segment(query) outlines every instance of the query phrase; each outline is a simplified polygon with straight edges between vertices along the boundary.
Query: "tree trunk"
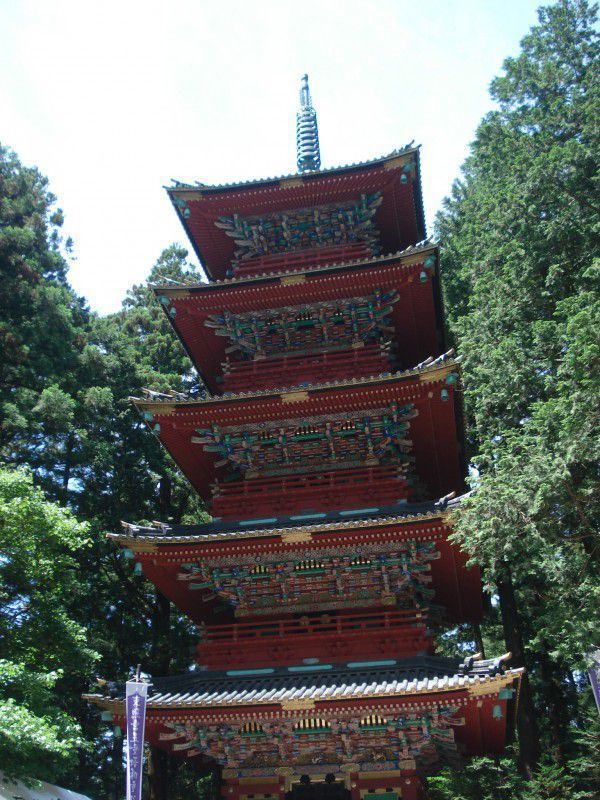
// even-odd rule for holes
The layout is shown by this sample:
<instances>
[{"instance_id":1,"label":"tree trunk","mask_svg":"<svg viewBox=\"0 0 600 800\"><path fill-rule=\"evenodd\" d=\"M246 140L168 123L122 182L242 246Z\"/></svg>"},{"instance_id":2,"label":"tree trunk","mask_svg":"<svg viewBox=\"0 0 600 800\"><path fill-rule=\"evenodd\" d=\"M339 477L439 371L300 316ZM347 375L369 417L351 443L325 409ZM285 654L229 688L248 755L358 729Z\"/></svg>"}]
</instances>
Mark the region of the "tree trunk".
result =
<instances>
[{"instance_id":1,"label":"tree trunk","mask_svg":"<svg viewBox=\"0 0 600 800\"><path fill-rule=\"evenodd\" d=\"M519 743L519 769L526 778L531 778L541 752L535 709L530 685L527 674L523 674L517 714L517 724ZM506 647L512 654L512 665L518 667L526 667L525 661L522 634L521 622L519 618L513 583L510 571L506 568L504 574L504 578L498 582L498 588L503 628Z\"/></svg>"},{"instance_id":2,"label":"tree trunk","mask_svg":"<svg viewBox=\"0 0 600 800\"><path fill-rule=\"evenodd\" d=\"M162 749L151 745L149 749L148 771L149 787L149 800L168 800L169 774L169 755Z\"/></svg>"},{"instance_id":3,"label":"tree trunk","mask_svg":"<svg viewBox=\"0 0 600 800\"><path fill-rule=\"evenodd\" d=\"M472 626L476 650L481 653L482 658L486 658L484 642L483 641L480 624L474 623Z\"/></svg>"}]
</instances>

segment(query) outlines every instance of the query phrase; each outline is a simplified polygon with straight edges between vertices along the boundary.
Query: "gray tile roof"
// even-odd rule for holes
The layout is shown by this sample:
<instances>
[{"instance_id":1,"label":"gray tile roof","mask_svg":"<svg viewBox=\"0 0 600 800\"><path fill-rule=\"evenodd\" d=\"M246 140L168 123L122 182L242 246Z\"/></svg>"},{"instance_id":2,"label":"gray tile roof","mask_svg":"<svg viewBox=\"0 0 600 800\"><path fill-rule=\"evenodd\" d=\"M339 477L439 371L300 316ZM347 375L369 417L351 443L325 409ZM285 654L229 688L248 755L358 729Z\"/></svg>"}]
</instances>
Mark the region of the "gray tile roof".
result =
<instances>
[{"instance_id":1,"label":"gray tile roof","mask_svg":"<svg viewBox=\"0 0 600 800\"><path fill-rule=\"evenodd\" d=\"M421 656L408 659L373 662L371 666L364 662L342 666L323 665L251 670L231 670L227 672L207 672L195 671L184 675L152 679L148 703L156 707L208 707L245 704L284 703L300 700L322 701L352 698L458 690L482 683L503 675L510 679L520 677L521 670L505 670L505 657L478 661L471 659L461 664L458 660L432 656ZM124 685L108 684L108 696L88 695L88 699L102 704L102 700L123 700Z\"/></svg>"},{"instance_id":2,"label":"gray tile roof","mask_svg":"<svg viewBox=\"0 0 600 800\"><path fill-rule=\"evenodd\" d=\"M358 509L354 512L336 511L320 514L304 514L273 517L263 520L222 521L218 519L208 523L191 525L172 525L157 523L151 526L137 525L123 523L123 532L109 534L109 538L146 541L157 543L205 541L224 539L239 536L242 532L246 537L254 534L283 533L309 526L311 531L328 530L333 526L337 528L354 527L357 522L365 522L386 524L430 517L435 518L444 512L457 507L465 495L458 498L450 496L438 500L418 503L406 503L367 509Z\"/></svg>"}]
</instances>

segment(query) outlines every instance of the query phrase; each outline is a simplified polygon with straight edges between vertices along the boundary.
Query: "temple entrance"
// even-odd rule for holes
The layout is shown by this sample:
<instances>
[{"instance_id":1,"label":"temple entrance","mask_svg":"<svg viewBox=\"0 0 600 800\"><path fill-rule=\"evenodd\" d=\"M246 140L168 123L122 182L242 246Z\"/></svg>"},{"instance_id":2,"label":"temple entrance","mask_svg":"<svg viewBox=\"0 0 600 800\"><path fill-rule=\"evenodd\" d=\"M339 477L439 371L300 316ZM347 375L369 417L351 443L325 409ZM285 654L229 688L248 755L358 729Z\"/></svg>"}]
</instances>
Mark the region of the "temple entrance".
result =
<instances>
[{"instance_id":1,"label":"temple entrance","mask_svg":"<svg viewBox=\"0 0 600 800\"><path fill-rule=\"evenodd\" d=\"M298 783L294 783L290 791L286 793L285 800L351 800L351 793L346 787L343 781L337 781L333 775L327 775L324 781L312 781L308 775L303 775Z\"/></svg>"}]
</instances>

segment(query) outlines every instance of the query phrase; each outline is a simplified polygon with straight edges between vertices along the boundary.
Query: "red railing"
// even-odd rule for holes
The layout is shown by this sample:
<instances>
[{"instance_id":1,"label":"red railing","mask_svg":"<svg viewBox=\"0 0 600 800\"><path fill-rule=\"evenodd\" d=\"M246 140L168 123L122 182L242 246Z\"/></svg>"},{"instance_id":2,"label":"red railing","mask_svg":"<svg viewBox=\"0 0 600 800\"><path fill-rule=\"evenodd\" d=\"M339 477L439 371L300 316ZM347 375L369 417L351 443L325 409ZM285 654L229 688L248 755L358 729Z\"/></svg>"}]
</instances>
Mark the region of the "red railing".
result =
<instances>
[{"instance_id":1,"label":"red railing","mask_svg":"<svg viewBox=\"0 0 600 800\"><path fill-rule=\"evenodd\" d=\"M363 347L298 355L292 354L271 357L261 360L234 362L228 362L223 365L223 391L232 392L296 385L307 382L342 380L352 376L363 376L380 374L390 369L390 355L378 344L371 344Z\"/></svg>"},{"instance_id":2,"label":"red railing","mask_svg":"<svg viewBox=\"0 0 600 800\"><path fill-rule=\"evenodd\" d=\"M245 666L249 668L262 666L301 663L306 659L317 659L321 662L347 660L377 660L385 657L392 658L410 657L420 653L433 653L433 647L426 625L426 614L417 610L393 610L319 617L260 622L247 622L207 627L197 648L197 662L212 669L224 669Z\"/></svg>"},{"instance_id":3,"label":"red railing","mask_svg":"<svg viewBox=\"0 0 600 800\"><path fill-rule=\"evenodd\" d=\"M368 258L373 255L372 249L363 242L356 242L351 244L296 250L240 261L234 269L235 278L292 270L300 270L304 268L344 263Z\"/></svg>"},{"instance_id":4,"label":"red railing","mask_svg":"<svg viewBox=\"0 0 600 800\"><path fill-rule=\"evenodd\" d=\"M391 504L410 497L411 490L406 478L407 466L389 465L380 465L339 470L279 476L259 477L236 481L214 484L211 511L213 516L228 519L249 519L254 516L269 516L286 515L333 510L347 510Z\"/></svg>"}]
</instances>

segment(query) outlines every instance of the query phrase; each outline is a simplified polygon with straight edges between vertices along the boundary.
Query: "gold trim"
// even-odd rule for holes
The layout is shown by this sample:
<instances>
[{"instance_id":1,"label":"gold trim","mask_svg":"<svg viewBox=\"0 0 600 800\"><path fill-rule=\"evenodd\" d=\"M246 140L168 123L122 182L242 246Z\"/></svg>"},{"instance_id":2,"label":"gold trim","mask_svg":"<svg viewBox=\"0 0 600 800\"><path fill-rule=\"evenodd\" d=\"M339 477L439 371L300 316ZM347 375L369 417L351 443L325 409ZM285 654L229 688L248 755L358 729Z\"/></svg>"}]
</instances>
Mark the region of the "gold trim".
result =
<instances>
[{"instance_id":1,"label":"gold trim","mask_svg":"<svg viewBox=\"0 0 600 800\"><path fill-rule=\"evenodd\" d=\"M304 184L303 178L299 177L279 180L279 187L283 189L290 189L302 187Z\"/></svg>"},{"instance_id":2,"label":"gold trim","mask_svg":"<svg viewBox=\"0 0 600 800\"><path fill-rule=\"evenodd\" d=\"M310 397L309 392L304 390L300 391L289 392L280 395L280 398L283 403L294 403L307 401Z\"/></svg>"},{"instance_id":3,"label":"gold trim","mask_svg":"<svg viewBox=\"0 0 600 800\"><path fill-rule=\"evenodd\" d=\"M383 163L384 169L390 171L409 162L413 160L412 153L408 153L408 154L395 157L388 160Z\"/></svg>"},{"instance_id":4,"label":"gold trim","mask_svg":"<svg viewBox=\"0 0 600 800\"><path fill-rule=\"evenodd\" d=\"M292 275L280 278L280 285L287 286L306 283L306 277L305 273L300 273L296 275Z\"/></svg>"},{"instance_id":5,"label":"gold trim","mask_svg":"<svg viewBox=\"0 0 600 800\"><path fill-rule=\"evenodd\" d=\"M281 541L286 544L301 543L306 543L314 541L312 535L310 531L305 531L297 530L299 531L281 532Z\"/></svg>"},{"instance_id":6,"label":"gold trim","mask_svg":"<svg viewBox=\"0 0 600 800\"><path fill-rule=\"evenodd\" d=\"M313 710L315 707L315 700L311 699L295 699L291 700L285 700L280 703L282 710L286 711L290 711Z\"/></svg>"}]
</instances>

